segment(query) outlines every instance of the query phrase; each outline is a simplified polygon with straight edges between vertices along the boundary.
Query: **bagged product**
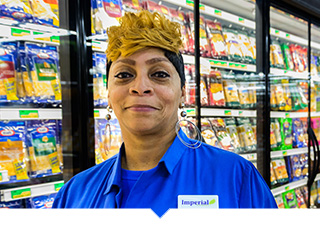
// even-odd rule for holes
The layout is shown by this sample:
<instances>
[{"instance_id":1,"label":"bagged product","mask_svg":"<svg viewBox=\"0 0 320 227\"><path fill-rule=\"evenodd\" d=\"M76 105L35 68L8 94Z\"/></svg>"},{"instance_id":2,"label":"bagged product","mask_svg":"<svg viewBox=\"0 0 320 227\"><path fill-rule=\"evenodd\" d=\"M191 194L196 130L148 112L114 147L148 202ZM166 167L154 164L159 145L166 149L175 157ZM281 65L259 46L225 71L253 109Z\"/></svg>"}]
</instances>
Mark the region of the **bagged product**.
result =
<instances>
[{"instance_id":1,"label":"bagged product","mask_svg":"<svg viewBox=\"0 0 320 227\"><path fill-rule=\"evenodd\" d=\"M30 4L28 0L1 0L0 3L0 15L4 17L6 17L13 18L13 19L25 22L32 22L33 17L32 14L32 10Z\"/></svg>"},{"instance_id":2,"label":"bagged product","mask_svg":"<svg viewBox=\"0 0 320 227\"><path fill-rule=\"evenodd\" d=\"M21 121L11 121L7 122L1 121L0 124L0 183L10 183L29 180L28 171L29 168L28 163L28 157L26 147L26 133L25 122Z\"/></svg>"},{"instance_id":3,"label":"bagged product","mask_svg":"<svg viewBox=\"0 0 320 227\"><path fill-rule=\"evenodd\" d=\"M13 200L15 201L5 202L0 202L0 209L10 209L25 208L23 205L23 201L21 200Z\"/></svg>"},{"instance_id":4,"label":"bagged product","mask_svg":"<svg viewBox=\"0 0 320 227\"><path fill-rule=\"evenodd\" d=\"M305 140L305 136L303 126L301 120L298 118L294 118L296 119L292 119L292 123L293 139L293 148L298 148L307 147L307 141Z\"/></svg>"},{"instance_id":5,"label":"bagged product","mask_svg":"<svg viewBox=\"0 0 320 227\"><path fill-rule=\"evenodd\" d=\"M298 208L307 208L307 206L305 200L301 191L299 188L297 188L294 190L296 195L298 206Z\"/></svg>"},{"instance_id":6,"label":"bagged product","mask_svg":"<svg viewBox=\"0 0 320 227\"><path fill-rule=\"evenodd\" d=\"M27 208L38 209L48 209L52 208L53 203L57 193L53 193L55 194L44 195L30 198L26 199L26 206Z\"/></svg>"},{"instance_id":7,"label":"bagged product","mask_svg":"<svg viewBox=\"0 0 320 227\"><path fill-rule=\"evenodd\" d=\"M59 27L59 7L58 0L29 0L32 7L33 15L35 22L43 25L47 25L55 27Z\"/></svg>"},{"instance_id":8,"label":"bagged product","mask_svg":"<svg viewBox=\"0 0 320 227\"><path fill-rule=\"evenodd\" d=\"M270 183L272 187L277 184L277 180L275 174L275 172L271 163L270 164ZM279 207L279 204L278 205Z\"/></svg>"},{"instance_id":9,"label":"bagged product","mask_svg":"<svg viewBox=\"0 0 320 227\"><path fill-rule=\"evenodd\" d=\"M276 150L277 146L277 142L274 130L275 129L275 125L273 121L272 122L273 118L271 118L270 127L270 144L271 150Z\"/></svg>"},{"instance_id":10,"label":"bagged product","mask_svg":"<svg viewBox=\"0 0 320 227\"><path fill-rule=\"evenodd\" d=\"M185 87L186 93L185 104L190 106L191 105L195 105L195 99L196 85L194 77L195 77L194 73L194 69L195 71L194 65L186 65L185 63L184 68L185 66L185 72L186 80Z\"/></svg>"},{"instance_id":11,"label":"bagged product","mask_svg":"<svg viewBox=\"0 0 320 227\"><path fill-rule=\"evenodd\" d=\"M106 54L102 53L93 53L93 72L94 70L93 78L94 98L94 106L97 107L103 106L107 106L107 93L106 64L107 60L106 58Z\"/></svg>"},{"instance_id":12,"label":"bagged product","mask_svg":"<svg viewBox=\"0 0 320 227\"><path fill-rule=\"evenodd\" d=\"M279 209L284 209L285 208L283 200L282 195L279 195L275 196L275 199Z\"/></svg>"},{"instance_id":13,"label":"bagged product","mask_svg":"<svg viewBox=\"0 0 320 227\"><path fill-rule=\"evenodd\" d=\"M285 208L298 208L298 204L296 196L294 189L292 189L287 191L282 194Z\"/></svg>"},{"instance_id":14,"label":"bagged product","mask_svg":"<svg viewBox=\"0 0 320 227\"><path fill-rule=\"evenodd\" d=\"M214 22L210 20L206 20L205 22L206 24L206 28L208 36L208 42L210 45L210 52L211 57L221 59L226 59L228 55L227 50L227 46L224 37L222 33L222 28L220 23L218 22Z\"/></svg>"},{"instance_id":15,"label":"bagged product","mask_svg":"<svg viewBox=\"0 0 320 227\"><path fill-rule=\"evenodd\" d=\"M279 158L271 160L272 167L273 167L276 178L278 183L281 184L287 183L289 182L289 178L288 173L286 167L284 158Z\"/></svg>"},{"instance_id":16,"label":"bagged product","mask_svg":"<svg viewBox=\"0 0 320 227\"><path fill-rule=\"evenodd\" d=\"M289 178L289 182L291 182L296 181L301 179L301 166L300 159L299 155L293 155L286 157L287 163L287 167Z\"/></svg>"},{"instance_id":17,"label":"bagged product","mask_svg":"<svg viewBox=\"0 0 320 227\"><path fill-rule=\"evenodd\" d=\"M318 141L319 144L320 142L320 118L311 118L311 128L313 129Z\"/></svg>"},{"instance_id":18,"label":"bagged product","mask_svg":"<svg viewBox=\"0 0 320 227\"><path fill-rule=\"evenodd\" d=\"M306 71L305 70L305 66L303 60L302 58L301 60L300 54L301 46L293 44L290 44L289 46L290 52L291 52L294 65L295 71L300 72Z\"/></svg>"},{"instance_id":19,"label":"bagged product","mask_svg":"<svg viewBox=\"0 0 320 227\"><path fill-rule=\"evenodd\" d=\"M200 97L201 101L200 101L202 106L208 106L209 102L208 104L208 94L207 83L207 79L206 75L202 74L200 78Z\"/></svg>"},{"instance_id":20,"label":"bagged product","mask_svg":"<svg viewBox=\"0 0 320 227\"><path fill-rule=\"evenodd\" d=\"M142 9L143 5L141 0L122 0L122 6L124 11L129 12L137 12Z\"/></svg>"},{"instance_id":21,"label":"bagged product","mask_svg":"<svg viewBox=\"0 0 320 227\"><path fill-rule=\"evenodd\" d=\"M234 152L236 153L240 153L244 151L244 147L242 147L240 141L238 133L236 124L236 120L233 118L225 118L224 120L226 125L226 129L231 139L233 147L234 147Z\"/></svg>"},{"instance_id":22,"label":"bagged product","mask_svg":"<svg viewBox=\"0 0 320 227\"><path fill-rule=\"evenodd\" d=\"M58 157L60 169L62 170L63 168L63 159L62 142L62 120L56 120L56 135L57 139L56 142L57 142L56 144ZM52 124L54 124L53 122Z\"/></svg>"},{"instance_id":23,"label":"bagged product","mask_svg":"<svg viewBox=\"0 0 320 227\"><path fill-rule=\"evenodd\" d=\"M292 149L292 119L290 118L281 118L279 119L280 125L280 130L282 141L281 150Z\"/></svg>"},{"instance_id":24,"label":"bagged product","mask_svg":"<svg viewBox=\"0 0 320 227\"><path fill-rule=\"evenodd\" d=\"M308 155L306 154L300 154L299 157L299 159L301 167L301 177L304 178L308 176Z\"/></svg>"},{"instance_id":25,"label":"bagged product","mask_svg":"<svg viewBox=\"0 0 320 227\"><path fill-rule=\"evenodd\" d=\"M292 109L292 99L290 90L290 86L288 80L282 80L283 84L282 82L283 88L283 96L285 101L285 105L281 110L287 111L291 111Z\"/></svg>"},{"instance_id":26,"label":"bagged product","mask_svg":"<svg viewBox=\"0 0 320 227\"><path fill-rule=\"evenodd\" d=\"M249 40L250 42L249 51L253 53L253 64L257 63L256 62L256 38L254 34L249 34Z\"/></svg>"},{"instance_id":27,"label":"bagged product","mask_svg":"<svg viewBox=\"0 0 320 227\"><path fill-rule=\"evenodd\" d=\"M248 35L245 31L241 30L239 30L238 33L238 40L240 45L240 49L242 53L243 59L244 57L244 62L252 64L253 62L254 64L254 54L255 54L252 46L251 45Z\"/></svg>"},{"instance_id":28,"label":"bagged product","mask_svg":"<svg viewBox=\"0 0 320 227\"><path fill-rule=\"evenodd\" d=\"M220 144L221 148L230 151L234 151L234 147L231 140L230 135L229 135L225 126L224 120L221 118L212 118L214 119L210 119L210 121L212 125L213 130L214 130Z\"/></svg>"},{"instance_id":29,"label":"bagged product","mask_svg":"<svg viewBox=\"0 0 320 227\"><path fill-rule=\"evenodd\" d=\"M302 87L300 86L302 85L298 83L300 82L296 82L294 83L290 83L290 91L292 99L292 109L296 111L305 109L308 105L307 97L306 97Z\"/></svg>"},{"instance_id":30,"label":"bagged product","mask_svg":"<svg viewBox=\"0 0 320 227\"><path fill-rule=\"evenodd\" d=\"M280 129L280 124L278 120L279 119L271 118L270 128L270 132L273 132L273 136L270 135L271 150L273 151L278 150L282 149L281 148L282 141ZM272 138L272 144L271 141L271 136Z\"/></svg>"},{"instance_id":31,"label":"bagged product","mask_svg":"<svg viewBox=\"0 0 320 227\"><path fill-rule=\"evenodd\" d=\"M59 61L57 47L53 46L42 46L41 44L25 43L26 62L27 68L31 76L27 80L31 78L33 90L34 102L39 103L46 103L61 104L61 86L60 82Z\"/></svg>"},{"instance_id":32,"label":"bagged product","mask_svg":"<svg viewBox=\"0 0 320 227\"><path fill-rule=\"evenodd\" d=\"M224 79L222 80L224 91L224 93L226 101L226 106L229 107L240 107L240 102L238 92L238 88L235 80L229 79Z\"/></svg>"},{"instance_id":33,"label":"bagged product","mask_svg":"<svg viewBox=\"0 0 320 227\"><path fill-rule=\"evenodd\" d=\"M315 53L311 53L311 72L310 70L311 76L316 76L318 75L318 71L317 66L318 57L313 54Z\"/></svg>"},{"instance_id":34,"label":"bagged product","mask_svg":"<svg viewBox=\"0 0 320 227\"><path fill-rule=\"evenodd\" d=\"M31 166L31 177L41 177L49 175L57 174L61 173L60 165L58 157L57 145L57 138L55 124L55 120L32 120L27 122L27 134L29 154Z\"/></svg>"},{"instance_id":35,"label":"bagged product","mask_svg":"<svg viewBox=\"0 0 320 227\"><path fill-rule=\"evenodd\" d=\"M245 149L246 152L252 152L256 150L256 141L255 136L253 131L252 126L249 119L247 118L237 118L237 128L238 134L240 138L240 144L242 140L243 145L242 145Z\"/></svg>"},{"instance_id":36,"label":"bagged product","mask_svg":"<svg viewBox=\"0 0 320 227\"><path fill-rule=\"evenodd\" d=\"M293 71L295 70L291 52L289 46L286 44L282 43L281 45L281 49L283 53L284 59L285 67L287 70L291 70Z\"/></svg>"},{"instance_id":37,"label":"bagged product","mask_svg":"<svg viewBox=\"0 0 320 227\"><path fill-rule=\"evenodd\" d=\"M252 99L250 99L250 90L249 83L247 82L239 82L237 83L240 106L243 109L252 108L253 106Z\"/></svg>"},{"instance_id":38,"label":"bagged product","mask_svg":"<svg viewBox=\"0 0 320 227\"><path fill-rule=\"evenodd\" d=\"M22 91L17 89L17 84L19 84L19 88L21 88L21 80L19 80L19 76L18 53L18 42L10 42L8 43L2 43L0 47L0 104L14 103L19 101L18 95L18 91Z\"/></svg>"},{"instance_id":39,"label":"bagged product","mask_svg":"<svg viewBox=\"0 0 320 227\"><path fill-rule=\"evenodd\" d=\"M220 144L216 135L212 127L211 122L207 119L201 119L201 134L204 139L204 140L206 143L215 147L221 148Z\"/></svg>"},{"instance_id":40,"label":"bagged product","mask_svg":"<svg viewBox=\"0 0 320 227\"><path fill-rule=\"evenodd\" d=\"M225 98L223 90L223 86L222 82L221 73L220 71L211 71L207 78L208 85L209 101L209 105L212 106L225 106Z\"/></svg>"},{"instance_id":41,"label":"bagged product","mask_svg":"<svg viewBox=\"0 0 320 227\"><path fill-rule=\"evenodd\" d=\"M250 122L252 127L252 129L254 136L256 142L257 140L257 135L256 137L257 133L257 127L256 118L250 118Z\"/></svg>"},{"instance_id":42,"label":"bagged product","mask_svg":"<svg viewBox=\"0 0 320 227\"><path fill-rule=\"evenodd\" d=\"M284 67L284 61L281 49L279 42L272 40L272 42L270 46L270 55L271 53L270 59L270 63L271 67L283 69Z\"/></svg>"},{"instance_id":43,"label":"bagged product","mask_svg":"<svg viewBox=\"0 0 320 227\"><path fill-rule=\"evenodd\" d=\"M235 30L231 29L224 28L223 31L224 38L225 38L228 50L228 60L231 61L239 62L243 61L243 57L242 53L240 49L240 45L237 37L237 33Z\"/></svg>"}]
</instances>

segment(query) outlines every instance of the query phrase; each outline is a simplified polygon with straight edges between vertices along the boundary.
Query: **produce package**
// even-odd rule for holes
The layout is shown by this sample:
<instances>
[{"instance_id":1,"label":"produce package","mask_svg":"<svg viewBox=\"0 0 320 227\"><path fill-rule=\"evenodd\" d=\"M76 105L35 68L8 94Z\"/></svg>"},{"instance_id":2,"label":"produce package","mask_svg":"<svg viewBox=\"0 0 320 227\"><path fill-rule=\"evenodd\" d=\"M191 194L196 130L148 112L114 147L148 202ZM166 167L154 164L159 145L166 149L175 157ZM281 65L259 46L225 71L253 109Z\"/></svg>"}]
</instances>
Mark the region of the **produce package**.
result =
<instances>
[{"instance_id":1,"label":"produce package","mask_svg":"<svg viewBox=\"0 0 320 227\"><path fill-rule=\"evenodd\" d=\"M284 59L285 67L287 70L291 70L293 71L295 70L294 63L293 61L291 52L289 46L286 44L282 43L281 45L281 49L283 54Z\"/></svg>"},{"instance_id":2,"label":"produce package","mask_svg":"<svg viewBox=\"0 0 320 227\"><path fill-rule=\"evenodd\" d=\"M240 49L242 53L243 58L245 63L253 64L254 62L254 54L255 56L254 50L251 44L247 33L243 30L239 30L238 33L238 40L240 45Z\"/></svg>"},{"instance_id":3,"label":"produce package","mask_svg":"<svg viewBox=\"0 0 320 227\"><path fill-rule=\"evenodd\" d=\"M220 23L218 22L214 22L210 20L207 20L205 21L207 30L208 38L210 46L210 52L211 57L219 59L227 59L228 54L227 50L227 46L223 35L222 32L222 27Z\"/></svg>"},{"instance_id":4,"label":"produce package","mask_svg":"<svg viewBox=\"0 0 320 227\"><path fill-rule=\"evenodd\" d=\"M270 63L271 67L277 68L284 69L284 60L281 49L279 42L275 40L272 40L270 47Z\"/></svg>"},{"instance_id":5,"label":"produce package","mask_svg":"<svg viewBox=\"0 0 320 227\"><path fill-rule=\"evenodd\" d=\"M225 106L225 98L223 88L222 80L220 71L211 71L207 78L208 85L209 103L210 106Z\"/></svg>"},{"instance_id":6,"label":"produce package","mask_svg":"<svg viewBox=\"0 0 320 227\"><path fill-rule=\"evenodd\" d=\"M224 94L226 101L226 107L240 107L240 102L238 92L238 87L235 80L231 79L223 79L222 82L223 84Z\"/></svg>"}]
</instances>

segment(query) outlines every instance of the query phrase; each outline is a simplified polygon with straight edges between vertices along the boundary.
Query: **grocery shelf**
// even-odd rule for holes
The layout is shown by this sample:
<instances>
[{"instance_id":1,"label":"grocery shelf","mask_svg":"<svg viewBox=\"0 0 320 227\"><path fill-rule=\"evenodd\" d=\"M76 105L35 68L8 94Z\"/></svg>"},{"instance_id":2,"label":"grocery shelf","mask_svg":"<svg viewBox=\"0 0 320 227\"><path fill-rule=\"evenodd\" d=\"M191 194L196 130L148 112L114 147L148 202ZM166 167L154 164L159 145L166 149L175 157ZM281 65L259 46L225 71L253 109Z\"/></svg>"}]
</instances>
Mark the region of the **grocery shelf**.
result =
<instances>
[{"instance_id":1,"label":"grocery shelf","mask_svg":"<svg viewBox=\"0 0 320 227\"><path fill-rule=\"evenodd\" d=\"M271 111L270 113L270 117L273 118L304 118L308 117L308 112L293 112L277 111Z\"/></svg>"},{"instance_id":2,"label":"grocery shelf","mask_svg":"<svg viewBox=\"0 0 320 227\"><path fill-rule=\"evenodd\" d=\"M320 117L320 112L311 112L310 115L311 113L311 117Z\"/></svg>"},{"instance_id":3,"label":"grocery shelf","mask_svg":"<svg viewBox=\"0 0 320 227\"><path fill-rule=\"evenodd\" d=\"M251 110L233 109L228 109L214 108L210 108L202 107L201 110L201 116L206 117L216 116L229 117L256 117L256 110Z\"/></svg>"},{"instance_id":4,"label":"grocery shelf","mask_svg":"<svg viewBox=\"0 0 320 227\"><path fill-rule=\"evenodd\" d=\"M304 186L308 185L307 184L307 178L306 178L293 182L289 183L273 189L270 191L272 192L274 196L281 194L289 190L297 188Z\"/></svg>"},{"instance_id":5,"label":"grocery shelf","mask_svg":"<svg viewBox=\"0 0 320 227\"><path fill-rule=\"evenodd\" d=\"M304 154L308 153L308 147L304 147L306 148L296 148L287 150L275 151L271 151L271 159L276 158L280 158L286 156L296 155L300 154Z\"/></svg>"},{"instance_id":6,"label":"grocery shelf","mask_svg":"<svg viewBox=\"0 0 320 227\"><path fill-rule=\"evenodd\" d=\"M0 120L22 120L43 119L62 119L62 109L58 108L48 108L36 109L32 108L28 109L21 108L17 109L5 108L1 108L0 111Z\"/></svg>"},{"instance_id":7,"label":"grocery shelf","mask_svg":"<svg viewBox=\"0 0 320 227\"><path fill-rule=\"evenodd\" d=\"M250 161L256 161L257 159L257 154L255 153L249 153L247 154L238 154L241 156L246 159Z\"/></svg>"},{"instance_id":8,"label":"grocery shelf","mask_svg":"<svg viewBox=\"0 0 320 227\"><path fill-rule=\"evenodd\" d=\"M309 73L307 72L298 72L287 70L274 68L270 68L270 73L276 75L283 76L287 76L291 78L298 79L303 79L308 80L309 78Z\"/></svg>"},{"instance_id":9,"label":"grocery shelf","mask_svg":"<svg viewBox=\"0 0 320 227\"><path fill-rule=\"evenodd\" d=\"M58 192L60 188L64 185L64 181L57 181L55 182L45 183L20 187L13 188L1 190L0 193L0 201L5 202L7 202L19 199L23 199L33 197L50 194Z\"/></svg>"}]
</instances>

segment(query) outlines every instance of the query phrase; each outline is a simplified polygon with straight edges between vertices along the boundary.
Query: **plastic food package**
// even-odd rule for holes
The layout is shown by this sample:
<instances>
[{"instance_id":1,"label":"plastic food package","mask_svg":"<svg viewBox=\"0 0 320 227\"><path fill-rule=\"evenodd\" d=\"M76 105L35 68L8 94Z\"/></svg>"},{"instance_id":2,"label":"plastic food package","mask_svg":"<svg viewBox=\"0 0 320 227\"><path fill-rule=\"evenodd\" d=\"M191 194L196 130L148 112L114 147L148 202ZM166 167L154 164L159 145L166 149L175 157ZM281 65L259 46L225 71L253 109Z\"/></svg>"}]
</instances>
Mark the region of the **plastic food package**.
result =
<instances>
[{"instance_id":1,"label":"plastic food package","mask_svg":"<svg viewBox=\"0 0 320 227\"><path fill-rule=\"evenodd\" d=\"M195 75L193 74L195 74L194 69L195 71L195 66L193 65L186 65L186 64L184 65L185 69L185 73L186 81L185 85L186 93L186 97L185 104L188 105L195 105L195 98L196 84L194 79Z\"/></svg>"},{"instance_id":2,"label":"plastic food package","mask_svg":"<svg viewBox=\"0 0 320 227\"><path fill-rule=\"evenodd\" d=\"M29 0L32 8L34 21L39 24L51 26L55 27L59 27L59 7L58 0Z\"/></svg>"},{"instance_id":3,"label":"plastic food package","mask_svg":"<svg viewBox=\"0 0 320 227\"><path fill-rule=\"evenodd\" d=\"M271 93L270 103L273 110L285 110L286 102L285 95L283 85L277 80L272 80L270 85Z\"/></svg>"},{"instance_id":4,"label":"plastic food package","mask_svg":"<svg viewBox=\"0 0 320 227\"><path fill-rule=\"evenodd\" d=\"M27 93L27 96L31 96L34 100L35 103L46 103L61 104L61 87L60 80L59 59L57 49L57 47L48 45L44 46L40 44L26 43L25 46L26 62L25 60L26 65L27 73L23 73L23 78ZM29 86L32 84L32 87Z\"/></svg>"},{"instance_id":5,"label":"plastic food package","mask_svg":"<svg viewBox=\"0 0 320 227\"><path fill-rule=\"evenodd\" d=\"M280 150L281 148L282 141L280 129L280 124L278 120L279 119L271 118L270 129L273 133L274 138L272 139L276 140L271 144L271 149L272 151L276 150ZM270 139L271 141L271 137L270 135Z\"/></svg>"},{"instance_id":6,"label":"plastic food package","mask_svg":"<svg viewBox=\"0 0 320 227\"><path fill-rule=\"evenodd\" d=\"M231 29L223 28L223 34L226 41L227 46L228 50L228 60L232 61L239 62L243 61L243 57L242 53L240 49L240 45L237 37L237 33L236 31Z\"/></svg>"},{"instance_id":7,"label":"plastic food package","mask_svg":"<svg viewBox=\"0 0 320 227\"><path fill-rule=\"evenodd\" d=\"M307 146L307 141L305 140L305 136L303 126L301 120L298 118L294 118L296 119L292 119L292 123L293 141L293 148L302 148Z\"/></svg>"},{"instance_id":8,"label":"plastic food package","mask_svg":"<svg viewBox=\"0 0 320 227\"><path fill-rule=\"evenodd\" d=\"M294 83L290 83L290 91L292 99L292 109L296 111L305 109L308 105L307 97L306 97L302 87L300 86L302 85L298 83L300 82L296 82Z\"/></svg>"},{"instance_id":9,"label":"plastic food package","mask_svg":"<svg viewBox=\"0 0 320 227\"><path fill-rule=\"evenodd\" d=\"M300 154L299 157L299 159L301 167L301 177L304 178L308 176L308 155L306 154Z\"/></svg>"},{"instance_id":10,"label":"plastic food package","mask_svg":"<svg viewBox=\"0 0 320 227\"><path fill-rule=\"evenodd\" d=\"M52 208L53 203L57 193L53 193L53 194L38 196L26 199L26 206L27 208L38 209L48 209Z\"/></svg>"},{"instance_id":11,"label":"plastic food package","mask_svg":"<svg viewBox=\"0 0 320 227\"><path fill-rule=\"evenodd\" d=\"M253 106L252 99L250 99L250 87L248 82L238 82L237 84L239 97L240 107L243 109L252 108Z\"/></svg>"},{"instance_id":12,"label":"plastic food package","mask_svg":"<svg viewBox=\"0 0 320 227\"><path fill-rule=\"evenodd\" d=\"M8 43L2 43L0 47L0 104L15 103L19 101L18 95L21 95L22 90L21 89L21 83L22 85L21 78L19 73L18 56L18 42L10 42Z\"/></svg>"},{"instance_id":13,"label":"plastic food package","mask_svg":"<svg viewBox=\"0 0 320 227\"><path fill-rule=\"evenodd\" d=\"M59 161L57 147L56 123L55 120L32 120L27 122L27 144L29 152L30 161L31 167L31 176L36 178L50 175L59 174L61 173L60 163Z\"/></svg>"},{"instance_id":14,"label":"plastic food package","mask_svg":"<svg viewBox=\"0 0 320 227\"><path fill-rule=\"evenodd\" d=\"M315 56L312 52L311 55L311 72L310 70L311 76L317 76L318 74L317 63L318 65L317 61L318 63L318 56Z\"/></svg>"},{"instance_id":15,"label":"plastic food package","mask_svg":"<svg viewBox=\"0 0 320 227\"><path fill-rule=\"evenodd\" d=\"M29 0L1 0L0 3L0 15L4 17L12 18L20 21L27 22L32 22L33 19L32 12L33 14L32 9L30 5Z\"/></svg>"},{"instance_id":16,"label":"plastic food package","mask_svg":"<svg viewBox=\"0 0 320 227\"><path fill-rule=\"evenodd\" d=\"M221 148L220 144L216 135L212 127L211 122L207 119L201 119L201 134L204 139L204 140L206 143L215 147Z\"/></svg>"},{"instance_id":17,"label":"plastic food package","mask_svg":"<svg viewBox=\"0 0 320 227\"><path fill-rule=\"evenodd\" d=\"M277 184L277 180L275 174L272 164L270 162L270 182L271 186L273 186Z\"/></svg>"},{"instance_id":18,"label":"plastic food package","mask_svg":"<svg viewBox=\"0 0 320 227\"><path fill-rule=\"evenodd\" d=\"M205 20L208 37L208 41L209 40L211 57L221 59L226 59L228 55L226 42L222 33L222 28L220 23L218 22L214 22L210 20Z\"/></svg>"},{"instance_id":19,"label":"plastic food package","mask_svg":"<svg viewBox=\"0 0 320 227\"><path fill-rule=\"evenodd\" d=\"M232 144L234 148L234 152L237 153L242 153L244 151L244 147L241 146L240 140L237 129L236 122L234 118L225 118L224 120L226 125L226 129L232 141Z\"/></svg>"},{"instance_id":20,"label":"plastic food package","mask_svg":"<svg viewBox=\"0 0 320 227\"><path fill-rule=\"evenodd\" d=\"M281 118L279 119L280 125L280 130L282 141L281 150L292 149L292 119L290 118Z\"/></svg>"},{"instance_id":21,"label":"plastic food package","mask_svg":"<svg viewBox=\"0 0 320 227\"><path fill-rule=\"evenodd\" d=\"M245 31L241 30L239 30L238 33L238 40L240 45L240 49L242 53L243 59L244 57L244 62L252 64L253 62L254 64L254 54L255 54L252 46L249 39L248 35Z\"/></svg>"},{"instance_id":22,"label":"plastic food package","mask_svg":"<svg viewBox=\"0 0 320 227\"><path fill-rule=\"evenodd\" d=\"M299 155L291 155L286 157L287 165L288 174L289 178L289 182L291 182L296 181L301 179L301 164Z\"/></svg>"},{"instance_id":23,"label":"plastic food package","mask_svg":"<svg viewBox=\"0 0 320 227\"><path fill-rule=\"evenodd\" d=\"M284 209L285 207L284 206L283 197L282 199L282 194L280 195L275 196L275 199L279 209Z\"/></svg>"},{"instance_id":24,"label":"plastic food package","mask_svg":"<svg viewBox=\"0 0 320 227\"><path fill-rule=\"evenodd\" d=\"M7 122L1 121L0 124L0 183L11 183L19 181L24 181L29 180L28 172L29 168L28 163L28 156L26 146L26 127L24 121L11 121Z\"/></svg>"},{"instance_id":25,"label":"plastic food package","mask_svg":"<svg viewBox=\"0 0 320 227\"><path fill-rule=\"evenodd\" d=\"M13 200L15 201L5 202L0 202L0 209L10 209L25 208L23 205L23 201L21 200Z\"/></svg>"},{"instance_id":26,"label":"plastic food package","mask_svg":"<svg viewBox=\"0 0 320 227\"><path fill-rule=\"evenodd\" d=\"M289 48L291 52L294 65L295 71L300 72L302 72L306 70L306 66L304 62L303 62L304 60L300 57L301 51L302 50L301 46L293 44L291 44L290 43Z\"/></svg>"},{"instance_id":27,"label":"plastic food package","mask_svg":"<svg viewBox=\"0 0 320 227\"><path fill-rule=\"evenodd\" d=\"M208 85L209 101L209 105L212 106L225 106L225 98L223 88L222 80L220 71L211 71L207 78Z\"/></svg>"},{"instance_id":28,"label":"plastic food package","mask_svg":"<svg viewBox=\"0 0 320 227\"><path fill-rule=\"evenodd\" d=\"M244 147L246 152L252 152L256 150L256 137L253 131L252 126L249 119L247 118L237 118L237 129L240 140L241 146Z\"/></svg>"},{"instance_id":29,"label":"plastic food package","mask_svg":"<svg viewBox=\"0 0 320 227\"><path fill-rule=\"evenodd\" d=\"M253 62L255 65L256 61L256 38L254 34L249 34L249 39L250 43L249 52L250 50L253 54Z\"/></svg>"},{"instance_id":30,"label":"plastic food package","mask_svg":"<svg viewBox=\"0 0 320 227\"><path fill-rule=\"evenodd\" d=\"M295 191L296 196L298 205L298 208L307 208L307 206L303 195L300 189L298 188L296 188Z\"/></svg>"},{"instance_id":31,"label":"plastic food package","mask_svg":"<svg viewBox=\"0 0 320 227\"><path fill-rule=\"evenodd\" d=\"M284 60L281 49L279 42L272 40L272 42L270 46L270 63L271 67L277 68L284 69Z\"/></svg>"},{"instance_id":32,"label":"plastic food package","mask_svg":"<svg viewBox=\"0 0 320 227\"><path fill-rule=\"evenodd\" d=\"M200 99L201 99L200 101L202 106L208 106L209 102L208 104L208 93L207 84L206 79L207 81L206 75L201 75L200 80Z\"/></svg>"},{"instance_id":33,"label":"plastic food package","mask_svg":"<svg viewBox=\"0 0 320 227\"><path fill-rule=\"evenodd\" d=\"M141 0L122 0L122 6L124 11L129 12L137 12L142 9L143 5Z\"/></svg>"},{"instance_id":34,"label":"plastic food package","mask_svg":"<svg viewBox=\"0 0 320 227\"><path fill-rule=\"evenodd\" d=\"M93 53L93 71L94 71L93 75L94 105L96 107L107 106L108 102L107 97L107 92L106 63L106 54L102 53Z\"/></svg>"},{"instance_id":35,"label":"plastic food package","mask_svg":"<svg viewBox=\"0 0 320 227\"><path fill-rule=\"evenodd\" d=\"M278 183L281 184L287 183L289 182L289 178L288 173L286 167L284 158L277 158L279 159L275 159L271 160L272 167L273 167L276 178Z\"/></svg>"},{"instance_id":36,"label":"plastic food package","mask_svg":"<svg viewBox=\"0 0 320 227\"><path fill-rule=\"evenodd\" d=\"M284 59L285 67L287 70L291 70L293 71L295 70L294 65L294 64L291 53L290 49L288 45L283 43L282 45L281 43L281 49L283 53Z\"/></svg>"},{"instance_id":37,"label":"plastic food package","mask_svg":"<svg viewBox=\"0 0 320 227\"><path fill-rule=\"evenodd\" d=\"M223 79L223 83L224 93L226 101L226 106L229 107L240 107L240 102L238 92L238 88L235 80L230 79Z\"/></svg>"},{"instance_id":38,"label":"plastic food package","mask_svg":"<svg viewBox=\"0 0 320 227\"><path fill-rule=\"evenodd\" d=\"M319 143L320 143L320 118L311 118L311 128L313 129Z\"/></svg>"},{"instance_id":39,"label":"plastic food package","mask_svg":"<svg viewBox=\"0 0 320 227\"><path fill-rule=\"evenodd\" d=\"M282 194L285 208L298 208L298 204L296 196L294 189L290 189L292 190L289 190L283 193Z\"/></svg>"},{"instance_id":40,"label":"plastic food package","mask_svg":"<svg viewBox=\"0 0 320 227\"><path fill-rule=\"evenodd\" d=\"M230 151L234 151L234 147L232 143L232 139L231 138L227 131L224 120L221 118L211 118L210 121L212 125L213 130L214 130L220 144L221 148Z\"/></svg>"}]
</instances>

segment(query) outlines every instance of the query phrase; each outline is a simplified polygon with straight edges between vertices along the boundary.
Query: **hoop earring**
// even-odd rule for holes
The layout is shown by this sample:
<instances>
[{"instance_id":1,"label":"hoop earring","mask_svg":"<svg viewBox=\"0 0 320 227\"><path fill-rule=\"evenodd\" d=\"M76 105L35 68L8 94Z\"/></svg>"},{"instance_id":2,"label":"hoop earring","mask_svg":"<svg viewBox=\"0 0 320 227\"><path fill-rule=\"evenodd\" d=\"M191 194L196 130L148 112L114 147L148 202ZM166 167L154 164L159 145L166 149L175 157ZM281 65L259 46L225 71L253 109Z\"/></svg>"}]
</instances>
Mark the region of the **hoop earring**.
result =
<instances>
[{"instance_id":1,"label":"hoop earring","mask_svg":"<svg viewBox=\"0 0 320 227\"><path fill-rule=\"evenodd\" d=\"M180 114L180 115L182 118L177 122L175 127L176 133L179 139L183 144L189 148L196 149L200 147L202 143L201 138L201 133L198 127L191 121L187 119L186 118L187 114L185 110L184 109L184 103L182 103L181 106L182 110ZM180 129L184 131L187 134L197 134L195 138L196 138L196 142L194 143L188 143L182 139L180 135L179 136L179 131ZM190 132L192 133L187 133ZM183 128L184 126L184 130Z\"/></svg>"},{"instance_id":2,"label":"hoop earring","mask_svg":"<svg viewBox=\"0 0 320 227\"><path fill-rule=\"evenodd\" d=\"M112 117L111 115L112 111L112 110L108 105L107 108L108 113L107 113L105 118L107 121L105 128L105 136L104 147L104 151L107 157L110 152L111 144L111 130L110 121ZM108 140L108 141L105 140L109 139Z\"/></svg>"}]
</instances>

